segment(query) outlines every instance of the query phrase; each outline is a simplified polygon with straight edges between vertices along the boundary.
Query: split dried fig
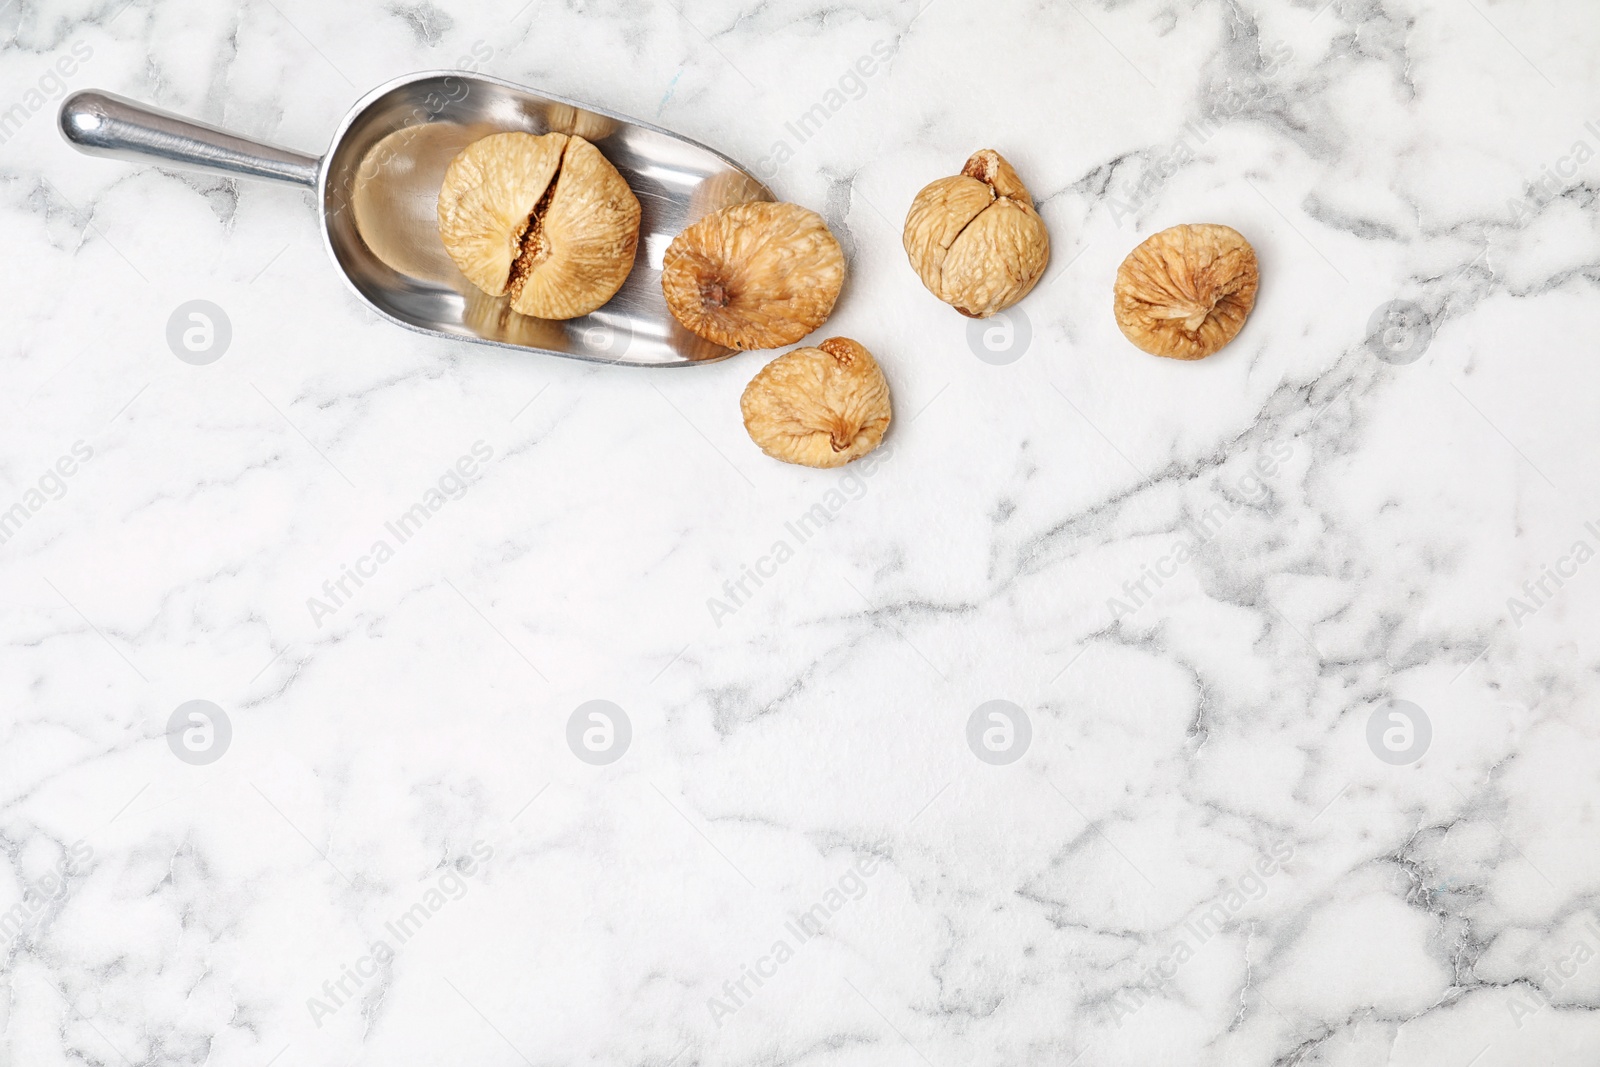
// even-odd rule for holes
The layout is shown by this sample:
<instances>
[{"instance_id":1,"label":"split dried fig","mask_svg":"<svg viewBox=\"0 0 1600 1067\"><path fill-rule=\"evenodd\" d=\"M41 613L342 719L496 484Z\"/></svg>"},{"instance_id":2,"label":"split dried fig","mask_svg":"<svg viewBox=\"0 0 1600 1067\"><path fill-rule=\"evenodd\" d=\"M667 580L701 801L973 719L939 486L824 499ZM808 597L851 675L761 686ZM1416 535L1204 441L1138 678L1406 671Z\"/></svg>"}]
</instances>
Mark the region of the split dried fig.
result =
<instances>
[{"instance_id":1,"label":"split dried fig","mask_svg":"<svg viewBox=\"0 0 1600 1067\"><path fill-rule=\"evenodd\" d=\"M695 222L674 239L664 257L662 284L667 304L673 315L686 329L716 344L739 350L774 348L799 341L827 319L842 288L845 271L844 253L820 215L790 203L751 202L728 206Z\"/></svg>"},{"instance_id":2,"label":"split dried fig","mask_svg":"<svg viewBox=\"0 0 1600 1067\"><path fill-rule=\"evenodd\" d=\"M853 340L836 336L816 346L796 349L768 363L746 387L740 401L746 430L764 453L780 461L820 468L839 467L869 453L879 445L891 420L889 388L881 369L869 351Z\"/></svg>"},{"instance_id":3,"label":"split dried fig","mask_svg":"<svg viewBox=\"0 0 1600 1067\"><path fill-rule=\"evenodd\" d=\"M618 171L592 144L578 136L514 132L491 135L471 144L450 163L438 197L438 226L444 246L465 277L490 296L509 295L511 307L518 313L544 319L567 319L587 314L609 301L629 275L636 252L641 211L639 203Z\"/></svg>"},{"instance_id":4,"label":"split dried fig","mask_svg":"<svg viewBox=\"0 0 1600 1067\"><path fill-rule=\"evenodd\" d=\"M1049 235L1024 185L1010 164L995 151L985 149L971 155L959 175L934 181L918 193L906 218L902 242L913 266L930 292L968 317L987 318L1017 303L1033 288L1045 271L1049 258Z\"/></svg>"},{"instance_id":5,"label":"split dried fig","mask_svg":"<svg viewBox=\"0 0 1600 1067\"><path fill-rule=\"evenodd\" d=\"M1128 255L1117 272L1114 306L1118 326L1131 342L1149 354L1185 360L1197 360L1213 354L1235 339L1253 306L1259 283L1257 256L1248 241L1231 227L1213 224L1185 224L1166 229L1148 238Z\"/></svg>"}]
</instances>

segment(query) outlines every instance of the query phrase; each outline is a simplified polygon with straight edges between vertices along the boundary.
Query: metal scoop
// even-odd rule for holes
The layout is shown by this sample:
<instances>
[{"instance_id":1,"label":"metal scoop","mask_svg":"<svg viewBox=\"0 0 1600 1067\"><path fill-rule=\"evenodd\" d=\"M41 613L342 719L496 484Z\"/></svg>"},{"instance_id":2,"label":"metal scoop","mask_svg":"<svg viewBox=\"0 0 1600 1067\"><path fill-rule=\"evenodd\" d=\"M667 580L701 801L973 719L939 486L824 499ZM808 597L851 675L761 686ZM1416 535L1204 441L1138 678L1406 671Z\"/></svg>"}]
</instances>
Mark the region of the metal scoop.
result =
<instances>
[{"instance_id":1,"label":"metal scoop","mask_svg":"<svg viewBox=\"0 0 1600 1067\"><path fill-rule=\"evenodd\" d=\"M60 126L67 140L83 152L128 159L163 160L189 168L297 183L315 189L325 245L353 292L382 317L423 333L610 364L664 366L714 362L734 353L683 330L666 306L660 282L661 259L672 239L694 220L730 204L774 198L761 182L720 153L664 130L495 79L456 71L431 71L405 77L372 91L348 112L322 159L257 142L95 90L76 92L61 105ZM638 253L631 274L610 302L589 315L563 322L530 318L510 310L508 298L487 296L467 281L447 254L437 233L437 195L450 160L478 138L504 131L575 133L595 144L625 178L643 208Z\"/></svg>"}]
</instances>

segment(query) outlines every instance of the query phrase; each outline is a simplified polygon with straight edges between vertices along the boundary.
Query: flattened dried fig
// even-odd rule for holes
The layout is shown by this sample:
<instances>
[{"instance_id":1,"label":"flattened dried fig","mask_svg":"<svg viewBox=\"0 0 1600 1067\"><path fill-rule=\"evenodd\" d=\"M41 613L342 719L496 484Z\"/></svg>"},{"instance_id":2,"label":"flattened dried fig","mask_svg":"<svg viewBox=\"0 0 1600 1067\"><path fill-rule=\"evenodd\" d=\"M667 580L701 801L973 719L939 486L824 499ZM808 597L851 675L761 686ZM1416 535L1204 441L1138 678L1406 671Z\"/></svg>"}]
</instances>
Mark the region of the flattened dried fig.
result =
<instances>
[{"instance_id":1,"label":"flattened dried fig","mask_svg":"<svg viewBox=\"0 0 1600 1067\"><path fill-rule=\"evenodd\" d=\"M1115 288L1114 310L1119 327L1132 343L1149 354L1185 360L1197 360L1215 353L1237 336L1254 304L1259 281L1257 258L1251 245L1233 228L1214 224L1184 224L1156 233L1133 250L1119 267Z\"/></svg>"},{"instance_id":2,"label":"flattened dried fig","mask_svg":"<svg viewBox=\"0 0 1600 1067\"><path fill-rule=\"evenodd\" d=\"M968 317L987 318L1019 302L1042 276L1049 260L1049 235L1024 185L1010 164L994 150L985 149L971 155L959 175L937 180L919 191L908 213L902 240L912 266L932 293Z\"/></svg>"},{"instance_id":3,"label":"flattened dried fig","mask_svg":"<svg viewBox=\"0 0 1600 1067\"><path fill-rule=\"evenodd\" d=\"M471 144L450 163L438 197L438 223L442 243L466 278L490 296L509 295L511 307L521 314L547 319L568 319L586 314L605 304L623 284L632 266L638 239L640 205L619 173L592 144L580 137L552 132L541 136L515 132L492 135Z\"/></svg>"},{"instance_id":4,"label":"flattened dried fig","mask_svg":"<svg viewBox=\"0 0 1600 1067\"><path fill-rule=\"evenodd\" d=\"M740 350L774 348L798 341L826 321L841 290L846 266L842 250L819 214L790 203L752 202L726 207L697 221L674 239L664 257L662 284L669 310L686 329L713 343Z\"/></svg>"},{"instance_id":5,"label":"flattened dried fig","mask_svg":"<svg viewBox=\"0 0 1600 1067\"><path fill-rule=\"evenodd\" d=\"M839 467L872 451L881 441L892 417L887 381L872 354L855 341L840 337L823 341L819 346L796 349L768 363L747 386L741 398L741 408L747 432L764 453L780 461L820 468Z\"/></svg>"}]
</instances>

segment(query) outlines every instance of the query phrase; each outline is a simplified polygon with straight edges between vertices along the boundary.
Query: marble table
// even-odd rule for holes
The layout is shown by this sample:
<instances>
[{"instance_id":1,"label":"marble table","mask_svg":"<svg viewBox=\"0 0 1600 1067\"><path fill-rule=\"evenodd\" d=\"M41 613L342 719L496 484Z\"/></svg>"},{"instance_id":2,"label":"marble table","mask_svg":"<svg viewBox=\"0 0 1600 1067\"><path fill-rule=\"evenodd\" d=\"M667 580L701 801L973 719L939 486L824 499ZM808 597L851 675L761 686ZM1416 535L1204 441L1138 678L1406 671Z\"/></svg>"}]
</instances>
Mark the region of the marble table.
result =
<instances>
[{"instance_id":1,"label":"marble table","mask_svg":"<svg viewBox=\"0 0 1600 1067\"><path fill-rule=\"evenodd\" d=\"M0 1063L47 1064L906 1065L1572 1065L1600 1063L1600 488L1595 485L1600 193L1600 10L1589 0L952 0L615 2L19 0L0 10L0 217L6 245L0 517L4 718L0 789ZM361 93L414 69L463 66L633 115L718 147L826 217L848 252L852 277L826 330L875 350L894 390L895 426L872 466L818 472L769 461L744 434L736 401L767 354L672 372L611 368L428 339L382 321L349 295L322 250L308 191L75 155L53 126L64 93L95 86L314 154ZM900 249L900 223L915 191L985 146L1005 153L1031 187L1054 240L1049 275L1010 317L972 325L925 292ZM1264 278L1255 312L1231 348L1193 365L1143 355L1120 336L1109 306L1116 265L1149 234L1179 222L1227 222L1255 244Z\"/></svg>"}]
</instances>

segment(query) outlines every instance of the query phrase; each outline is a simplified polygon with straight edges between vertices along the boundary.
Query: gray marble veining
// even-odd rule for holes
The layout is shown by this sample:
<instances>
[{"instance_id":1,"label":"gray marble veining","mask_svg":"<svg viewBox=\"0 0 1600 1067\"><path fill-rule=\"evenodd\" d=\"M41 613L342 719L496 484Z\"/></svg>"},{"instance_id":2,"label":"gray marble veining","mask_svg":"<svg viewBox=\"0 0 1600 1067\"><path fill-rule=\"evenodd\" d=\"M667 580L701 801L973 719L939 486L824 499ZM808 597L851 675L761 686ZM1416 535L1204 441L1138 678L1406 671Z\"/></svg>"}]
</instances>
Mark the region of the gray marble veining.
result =
<instances>
[{"instance_id":1,"label":"gray marble veining","mask_svg":"<svg viewBox=\"0 0 1600 1067\"><path fill-rule=\"evenodd\" d=\"M988 1064L1516 1067L1600 1063L1600 496L1593 479L1600 253L1600 12L1590 0L875 0L853 5L432 0L398 3L21 0L0 11L0 202L7 253L0 464L0 854L0 1062L123 1064ZM748 164L780 196L822 210L850 254L851 278L824 335L852 335L878 354L894 389L895 426L871 469L812 471L773 464L745 436L737 400L763 353L670 375L584 366L415 337L362 310L325 260L306 192L78 157L53 128L59 98L95 86L310 153L366 89L414 70L454 66L512 80L674 129ZM915 191L984 146L1004 152L1032 189L1054 240L1048 277L1008 318L973 325L930 297L904 260L899 225ZM1112 321L1110 284L1125 253L1161 227L1226 222L1255 243L1264 279L1253 316L1231 348L1192 366L1138 353Z\"/></svg>"}]
</instances>

